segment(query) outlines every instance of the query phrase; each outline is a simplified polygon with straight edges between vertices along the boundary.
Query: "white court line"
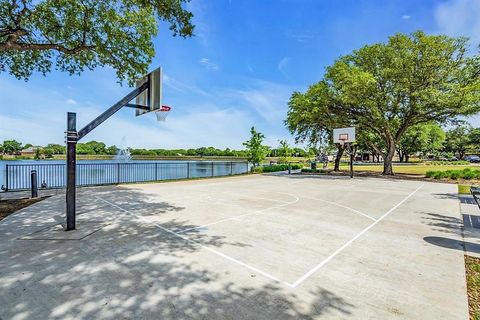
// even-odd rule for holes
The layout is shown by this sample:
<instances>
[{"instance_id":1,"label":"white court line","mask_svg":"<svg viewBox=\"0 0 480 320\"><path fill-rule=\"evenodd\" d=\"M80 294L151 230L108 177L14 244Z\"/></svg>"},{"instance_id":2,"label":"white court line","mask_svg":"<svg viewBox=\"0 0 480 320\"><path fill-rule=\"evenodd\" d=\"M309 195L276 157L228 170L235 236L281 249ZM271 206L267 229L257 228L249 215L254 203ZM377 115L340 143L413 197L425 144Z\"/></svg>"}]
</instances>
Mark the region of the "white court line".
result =
<instances>
[{"instance_id":1,"label":"white court line","mask_svg":"<svg viewBox=\"0 0 480 320\"><path fill-rule=\"evenodd\" d=\"M240 261L216 250L203 245L200 243L185 236L170 230L156 223L135 214L109 201L99 197L96 198L131 215L138 219L153 225L166 232L182 239L186 241L194 244L232 262L247 268L272 280L276 281L285 285L292 288L292 284L279 279L272 275Z\"/></svg>"},{"instance_id":2,"label":"white court line","mask_svg":"<svg viewBox=\"0 0 480 320\"><path fill-rule=\"evenodd\" d=\"M223 219L210 223L195 227L186 229L184 230L178 231L179 234L184 233L189 231L203 228L220 223L233 220L236 220L240 218L248 216L257 214L261 214L264 212L275 209L290 205L291 204L297 203L300 199L298 197L293 195L294 194L282 193L293 197L297 200L290 202L286 202L280 205L278 205L258 210L252 212ZM277 192L280 193L282 192Z\"/></svg>"},{"instance_id":3,"label":"white court line","mask_svg":"<svg viewBox=\"0 0 480 320\"><path fill-rule=\"evenodd\" d=\"M333 205L349 210L353 212L361 215L374 221L376 221L376 219L371 216L366 214L362 212L344 205L334 202L317 198L310 197L306 196L302 196L302 198L324 202Z\"/></svg>"},{"instance_id":4,"label":"white court line","mask_svg":"<svg viewBox=\"0 0 480 320\"><path fill-rule=\"evenodd\" d=\"M347 247L369 230L382 220L401 205L411 197L419 190L425 185L423 184L416 189L412 192L396 205L393 207L378 219L370 225L364 229L353 238L347 242L338 249L328 257L301 277L290 286L294 288L300 284L317 271L326 264Z\"/></svg>"}]
</instances>

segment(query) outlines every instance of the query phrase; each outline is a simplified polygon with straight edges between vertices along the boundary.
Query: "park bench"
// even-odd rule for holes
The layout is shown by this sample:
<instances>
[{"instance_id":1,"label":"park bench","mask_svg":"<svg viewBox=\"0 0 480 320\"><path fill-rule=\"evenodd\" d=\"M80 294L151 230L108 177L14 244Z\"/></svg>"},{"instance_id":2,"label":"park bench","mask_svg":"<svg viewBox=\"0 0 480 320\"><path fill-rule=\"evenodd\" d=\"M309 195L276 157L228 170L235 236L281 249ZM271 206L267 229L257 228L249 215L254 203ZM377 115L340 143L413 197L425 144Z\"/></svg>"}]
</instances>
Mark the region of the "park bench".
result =
<instances>
[{"instance_id":1,"label":"park bench","mask_svg":"<svg viewBox=\"0 0 480 320\"><path fill-rule=\"evenodd\" d=\"M480 196L480 187L471 186L470 189L470 191L475 201L479 207L480 208L479 198Z\"/></svg>"}]
</instances>

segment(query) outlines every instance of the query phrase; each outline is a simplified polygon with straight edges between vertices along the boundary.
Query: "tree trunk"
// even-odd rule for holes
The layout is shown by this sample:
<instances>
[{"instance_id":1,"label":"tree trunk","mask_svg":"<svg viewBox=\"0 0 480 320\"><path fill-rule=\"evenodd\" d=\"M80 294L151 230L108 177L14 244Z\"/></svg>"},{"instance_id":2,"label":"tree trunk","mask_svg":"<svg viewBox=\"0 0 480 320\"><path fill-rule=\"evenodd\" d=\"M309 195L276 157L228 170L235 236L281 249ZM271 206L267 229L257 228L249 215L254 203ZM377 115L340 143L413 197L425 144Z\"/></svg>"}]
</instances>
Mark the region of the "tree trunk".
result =
<instances>
[{"instance_id":1,"label":"tree trunk","mask_svg":"<svg viewBox=\"0 0 480 320\"><path fill-rule=\"evenodd\" d=\"M383 175L394 175L393 170L392 162L395 152L395 144L392 137L391 136L389 140L388 138L387 149L387 153L383 156L384 160L384 164Z\"/></svg>"},{"instance_id":2,"label":"tree trunk","mask_svg":"<svg viewBox=\"0 0 480 320\"><path fill-rule=\"evenodd\" d=\"M409 161L410 155L406 153L405 154L405 162L408 163Z\"/></svg>"},{"instance_id":3,"label":"tree trunk","mask_svg":"<svg viewBox=\"0 0 480 320\"><path fill-rule=\"evenodd\" d=\"M405 154L406 153L402 152L403 151L399 149L398 148L397 153L399 157L400 162L404 162Z\"/></svg>"},{"instance_id":4,"label":"tree trunk","mask_svg":"<svg viewBox=\"0 0 480 320\"><path fill-rule=\"evenodd\" d=\"M344 147L342 146L338 146L337 149L337 154L335 160L334 167L334 171L336 172L340 171L339 167L340 163L340 161L344 152Z\"/></svg>"}]
</instances>

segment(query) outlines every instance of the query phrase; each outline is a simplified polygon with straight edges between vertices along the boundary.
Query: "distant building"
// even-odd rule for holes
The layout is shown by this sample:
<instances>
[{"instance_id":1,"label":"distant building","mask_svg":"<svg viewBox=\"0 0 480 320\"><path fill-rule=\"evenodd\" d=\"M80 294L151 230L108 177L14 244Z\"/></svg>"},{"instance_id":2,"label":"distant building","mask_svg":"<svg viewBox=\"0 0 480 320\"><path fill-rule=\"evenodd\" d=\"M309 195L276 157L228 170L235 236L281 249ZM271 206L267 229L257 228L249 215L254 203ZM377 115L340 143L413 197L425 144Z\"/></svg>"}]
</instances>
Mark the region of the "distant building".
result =
<instances>
[{"instance_id":1,"label":"distant building","mask_svg":"<svg viewBox=\"0 0 480 320\"><path fill-rule=\"evenodd\" d=\"M35 155L35 153L37 149L37 147L31 147L24 149L20 151L18 155L25 156L31 156Z\"/></svg>"}]
</instances>

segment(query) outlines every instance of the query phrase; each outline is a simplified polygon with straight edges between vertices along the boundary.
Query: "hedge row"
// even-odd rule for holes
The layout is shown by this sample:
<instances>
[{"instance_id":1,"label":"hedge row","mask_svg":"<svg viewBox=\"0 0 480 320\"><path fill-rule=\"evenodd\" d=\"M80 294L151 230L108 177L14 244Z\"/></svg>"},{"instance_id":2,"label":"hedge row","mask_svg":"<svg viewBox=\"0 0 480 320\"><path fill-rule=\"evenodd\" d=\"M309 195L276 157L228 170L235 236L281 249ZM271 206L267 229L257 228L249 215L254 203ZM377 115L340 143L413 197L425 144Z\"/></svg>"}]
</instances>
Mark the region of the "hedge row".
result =
<instances>
[{"instance_id":1,"label":"hedge row","mask_svg":"<svg viewBox=\"0 0 480 320\"><path fill-rule=\"evenodd\" d=\"M289 165L287 164L275 164L277 165L261 166L257 167L252 171L259 173L261 173L284 171L288 170ZM291 170L295 170L303 168L303 164L291 164L290 166Z\"/></svg>"},{"instance_id":2,"label":"hedge row","mask_svg":"<svg viewBox=\"0 0 480 320\"><path fill-rule=\"evenodd\" d=\"M425 164L434 165L469 165L470 163L470 162L462 160L458 161L432 161Z\"/></svg>"},{"instance_id":3,"label":"hedge row","mask_svg":"<svg viewBox=\"0 0 480 320\"><path fill-rule=\"evenodd\" d=\"M459 179L471 180L472 179L480 179L480 170L477 169L473 170L469 168L466 168L462 170L457 170L435 171L429 171L426 173L426 177L429 178L438 179L442 179L446 178L454 180Z\"/></svg>"}]
</instances>

